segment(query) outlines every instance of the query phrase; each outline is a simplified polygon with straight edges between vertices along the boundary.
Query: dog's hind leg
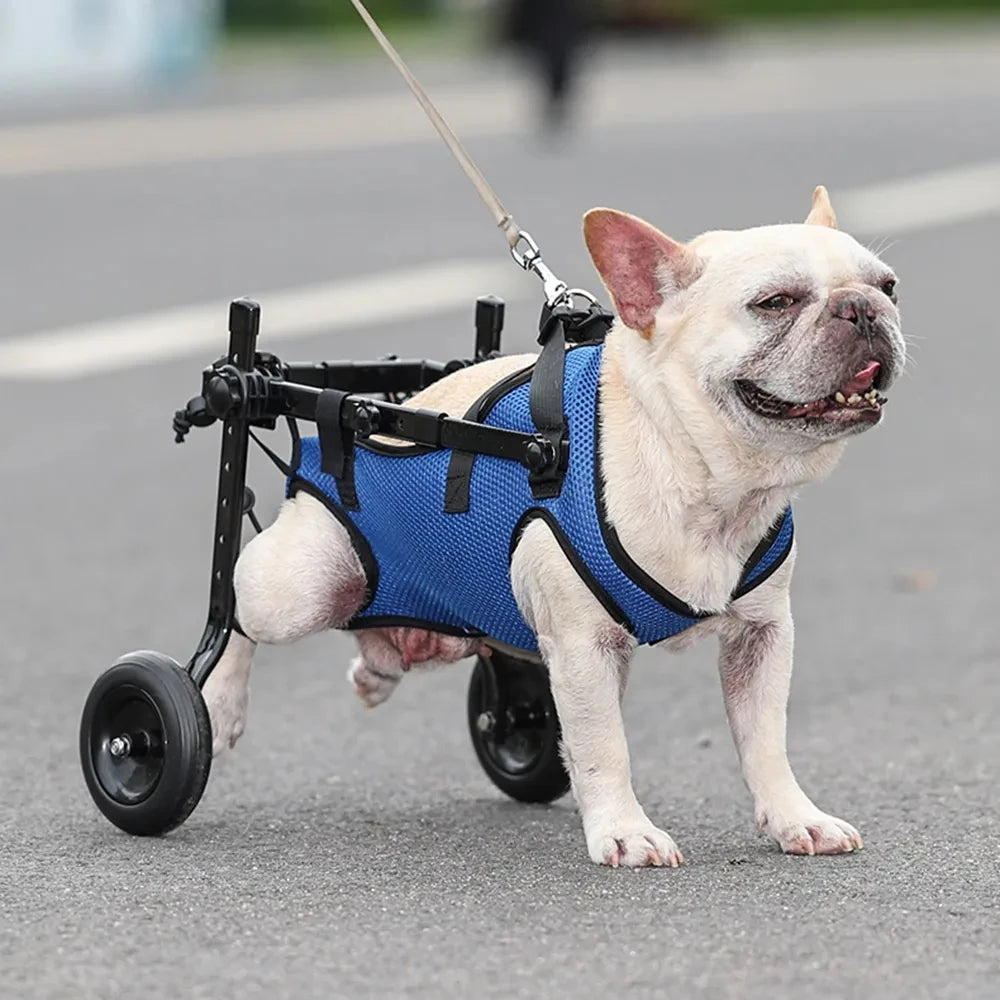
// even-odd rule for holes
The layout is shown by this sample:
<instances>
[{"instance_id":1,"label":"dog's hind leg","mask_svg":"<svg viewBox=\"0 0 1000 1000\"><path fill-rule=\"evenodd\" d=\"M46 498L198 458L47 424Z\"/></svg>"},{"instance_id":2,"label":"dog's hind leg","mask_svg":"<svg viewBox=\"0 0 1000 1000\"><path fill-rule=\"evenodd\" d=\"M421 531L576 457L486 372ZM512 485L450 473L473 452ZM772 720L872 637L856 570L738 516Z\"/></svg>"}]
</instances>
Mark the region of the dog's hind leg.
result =
<instances>
[{"instance_id":1,"label":"dog's hind leg","mask_svg":"<svg viewBox=\"0 0 1000 1000\"><path fill-rule=\"evenodd\" d=\"M392 694L403 675L413 667L428 669L445 665L476 654L489 655L489 651L480 638L470 638L448 635L417 627L395 626L366 629L355 633L360 654L352 660L347 676L356 693L366 707L372 708L383 702Z\"/></svg>"},{"instance_id":2,"label":"dog's hind leg","mask_svg":"<svg viewBox=\"0 0 1000 1000\"><path fill-rule=\"evenodd\" d=\"M237 563L234 583L237 601L237 617L245 635L234 634L202 690L212 722L214 754L233 746L244 730L248 703L250 666L256 643L287 643L327 628L345 624L363 603L366 589L365 574L346 530L319 501L303 492L283 504L275 522L248 543Z\"/></svg>"},{"instance_id":3,"label":"dog's hind leg","mask_svg":"<svg viewBox=\"0 0 1000 1000\"><path fill-rule=\"evenodd\" d=\"M245 633L255 641L274 644L292 642L321 630L345 625L363 604L367 585L363 567L346 530L320 501L304 492L284 502L274 523L248 543L237 563L235 577L238 619Z\"/></svg>"},{"instance_id":4,"label":"dog's hind leg","mask_svg":"<svg viewBox=\"0 0 1000 1000\"><path fill-rule=\"evenodd\" d=\"M205 683L202 692L210 716L213 740L212 747L214 757L233 747L244 731L249 697L249 677L251 664L256 645L251 639L234 632L231 636L224 652Z\"/></svg>"},{"instance_id":5,"label":"dog's hind leg","mask_svg":"<svg viewBox=\"0 0 1000 1000\"><path fill-rule=\"evenodd\" d=\"M358 697L367 708L373 708L388 699L395 689L407 668L399 651L388 639L385 633L389 630L376 628L360 632L355 636L358 646L358 655L352 659L346 676Z\"/></svg>"}]
</instances>

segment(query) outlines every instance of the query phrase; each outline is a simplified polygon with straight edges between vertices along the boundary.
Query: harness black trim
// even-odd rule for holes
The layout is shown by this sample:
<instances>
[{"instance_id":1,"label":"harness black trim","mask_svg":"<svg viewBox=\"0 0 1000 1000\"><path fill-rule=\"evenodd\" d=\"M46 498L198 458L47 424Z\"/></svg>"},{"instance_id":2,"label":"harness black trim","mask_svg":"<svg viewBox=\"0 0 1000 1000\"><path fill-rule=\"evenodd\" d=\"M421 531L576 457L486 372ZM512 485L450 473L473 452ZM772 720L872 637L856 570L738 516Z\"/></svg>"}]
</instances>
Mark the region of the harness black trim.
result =
<instances>
[{"instance_id":1,"label":"harness black trim","mask_svg":"<svg viewBox=\"0 0 1000 1000\"><path fill-rule=\"evenodd\" d=\"M555 539L578 575L611 618L634 635L635 629L631 621L611 596L598 582L551 512L544 508L530 508L519 519L512 532L508 555L508 567L524 531L531 522L537 520L543 521L552 533Z\"/></svg>"},{"instance_id":2,"label":"harness black trim","mask_svg":"<svg viewBox=\"0 0 1000 1000\"><path fill-rule=\"evenodd\" d=\"M594 462L595 490L601 534L610 555L621 571L638 586L669 610L686 617L704 620L721 612L699 611L666 589L647 573L629 556L607 514L605 499L602 466L600 409L601 405L601 394L599 386L595 411L595 457ZM729 604L756 588L778 569L790 553L794 539L794 525L787 545L766 570L750 582L748 578L779 536L787 510L782 513L754 549L744 564L740 578L729 598Z\"/></svg>"},{"instance_id":3,"label":"harness black trim","mask_svg":"<svg viewBox=\"0 0 1000 1000\"><path fill-rule=\"evenodd\" d=\"M775 523L761 541L746 562L740 581L729 599L734 601L755 589L766 580L786 561L793 547L795 531L793 522L787 544L782 551L764 571L751 581L748 577L776 540L782 528L788 510L781 513Z\"/></svg>"},{"instance_id":4,"label":"harness black trim","mask_svg":"<svg viewBox=\"0 0 1000 1000\"><path fill-rule=\"evenodd\" d=\"M351 519L338 504L308 481L293 476L287 490L290 498L301 492L305 492L321 502L347 531L361 563L366 579L366 594L364 602L355 613L361 613L370 606L375 597L379 581L379 567L368 541Z\"/></svg>"},{"instance_id":5,"label":"harness black trim","mask_svg":"<svg viewBox=\"0 0 1000 1000\"><path fill-rule=\"evenodd\" d=\"M387 627L414 627L462 638L485 638L487 634L479 630L464 630L456 626L446 625L414 617L385 615L387 616L375 616L363 619L354 618L343 627L348 630L356 631L370 628Z\"/></svg>"},{"instance_id":6,"label":"harness black trim","mask_svg":"<svg viewBox=\"0 0 1000 1000\"><path fill-rule=\"evenodd\" d=\"M676 614L693 619L707 619L718 612L700 612L666 589L631 559L621 542L616 530L609 520L605 500L602 464L601 439L601 388L599 385L594 415L595 424L594 433L595 450L594 461L594 485L599 524L602 537L609 553L618 567L629 579L663 606Z\"/></svg>"}]
</instances>

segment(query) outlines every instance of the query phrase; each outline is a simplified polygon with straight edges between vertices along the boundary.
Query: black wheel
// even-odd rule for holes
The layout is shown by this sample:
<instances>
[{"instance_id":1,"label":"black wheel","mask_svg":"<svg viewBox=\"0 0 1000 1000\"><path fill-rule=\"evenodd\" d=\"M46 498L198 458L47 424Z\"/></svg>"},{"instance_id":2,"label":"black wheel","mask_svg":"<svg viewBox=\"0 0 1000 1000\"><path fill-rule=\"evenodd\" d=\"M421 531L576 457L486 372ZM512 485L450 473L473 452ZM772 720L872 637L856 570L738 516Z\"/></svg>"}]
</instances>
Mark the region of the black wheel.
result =
<instances>
[{"instance_id":1,"label":"black wheel","mask_svg":"<svg viewBox=\"0 0 1000 1000\"><path fill-rule=\"evenodd\" d=\"M548 803L569 791L570 781L559 754L560 726L545 669L538 664L495 651L490 657L478 659L471 676L468 694L468 720L472 741L478 760L492 782L510 797L523 802Z\"/></svg>"},{"instance_id":2,"label":"black wheel","mask_svg":"<svg viewBox=\"0 0 1000 1000\"><path fill-rule=\"evenodd\" d=\"M207 782L211 765L212 737L208 711L196 683L173 659L155 652L137 651L121 658L96 681L84 706L80 732L81 763L87 786L98 808L114 824L131 835L150 836L165 833L183 823L197 805Z\"/></svg>"}]
</instances>

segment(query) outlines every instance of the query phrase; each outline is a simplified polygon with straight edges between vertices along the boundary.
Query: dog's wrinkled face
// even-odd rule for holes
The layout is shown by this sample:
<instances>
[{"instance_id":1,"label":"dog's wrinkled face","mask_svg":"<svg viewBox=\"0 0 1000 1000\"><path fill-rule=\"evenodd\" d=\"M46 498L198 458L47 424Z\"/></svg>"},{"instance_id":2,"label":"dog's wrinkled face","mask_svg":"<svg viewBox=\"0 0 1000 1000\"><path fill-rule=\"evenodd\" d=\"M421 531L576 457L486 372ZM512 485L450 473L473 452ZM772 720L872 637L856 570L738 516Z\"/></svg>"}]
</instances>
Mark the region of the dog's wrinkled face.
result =
<instances>
[{"instance_id":1,"label":"dog's wrinkled face","mask_svg":"<svg viewBox=\"0 0 1000 1000\"><path fill-rule=\"evenodd\" d=\"M818 188L807 224L770 226L736 232L710 232L683 246L634 217L601 209L588 213L584 223L587 244L623 322L648 342L657 363L689 371L737 435L750 443L798 450L869 428L880 421L887 391L903 365L905 352L896 304L896 276L886 263L837 228L825 189Z\"/></svg>"}]
</instances>

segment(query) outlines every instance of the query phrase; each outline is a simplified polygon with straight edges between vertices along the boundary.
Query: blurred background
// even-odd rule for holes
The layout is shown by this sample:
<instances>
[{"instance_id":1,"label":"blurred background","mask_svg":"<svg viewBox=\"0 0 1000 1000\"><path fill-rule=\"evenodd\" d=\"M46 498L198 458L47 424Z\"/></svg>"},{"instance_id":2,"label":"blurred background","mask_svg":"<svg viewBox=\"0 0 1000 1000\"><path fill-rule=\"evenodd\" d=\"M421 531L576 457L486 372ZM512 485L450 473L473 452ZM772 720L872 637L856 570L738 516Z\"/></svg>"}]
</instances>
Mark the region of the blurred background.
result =
<instances>
[{"instance_id":1,"label":"blurred background","mask_svg":"<svg viewBox=\"0 0 1000 1000\"><path fill-rule=\"evenodd\" d=\"M340 633L257 654L249 728L235 752L216 761L205 799L185 826L163 841L134 841L115 832L92 807L75 760L78 716L93 679L125 650L152 647L187 661L205 620L218 430L194 431L180 449L169 430L173 412L199 391L201 367L223 353L228 300L247 293L262 302L262 347L288 359L468 356L477 294L507 298L506 349L532 350L542 289L513 266L489 216L346 0L0 0L0 455L5 483L0 514L0 994L21 997L123 997L150 983L181 996L503 997L578 996L978 998L995 995L1000 804L1000 646L996 610L1000 473L996 447L996 253L1000 204L1000 3L936 0L371 0L370 6L551 266L570 283L601 291L578 232L582 213L598 204L635 212L682 240L707 229L803 220L815 184L827 184L842 225L894 265L912 358L879 429L854 441L830 482L806 490L797 505L796 664L789 727L792 765L818 804L861 828L867 850L848 859L784 859L756 836L725 723L710 646L670 660L654 649L639 652L625 705L636 790L650 817L670 831L691 862L682 872L603 873L589 866L571 801L536 810L507 803L478 770L465 727L466 665L407 680L384 708L362 713L343 678L352 649ZM255 457L250 477L265 523L281 502L281 477Z\"/></svg>"}]
</instances>

